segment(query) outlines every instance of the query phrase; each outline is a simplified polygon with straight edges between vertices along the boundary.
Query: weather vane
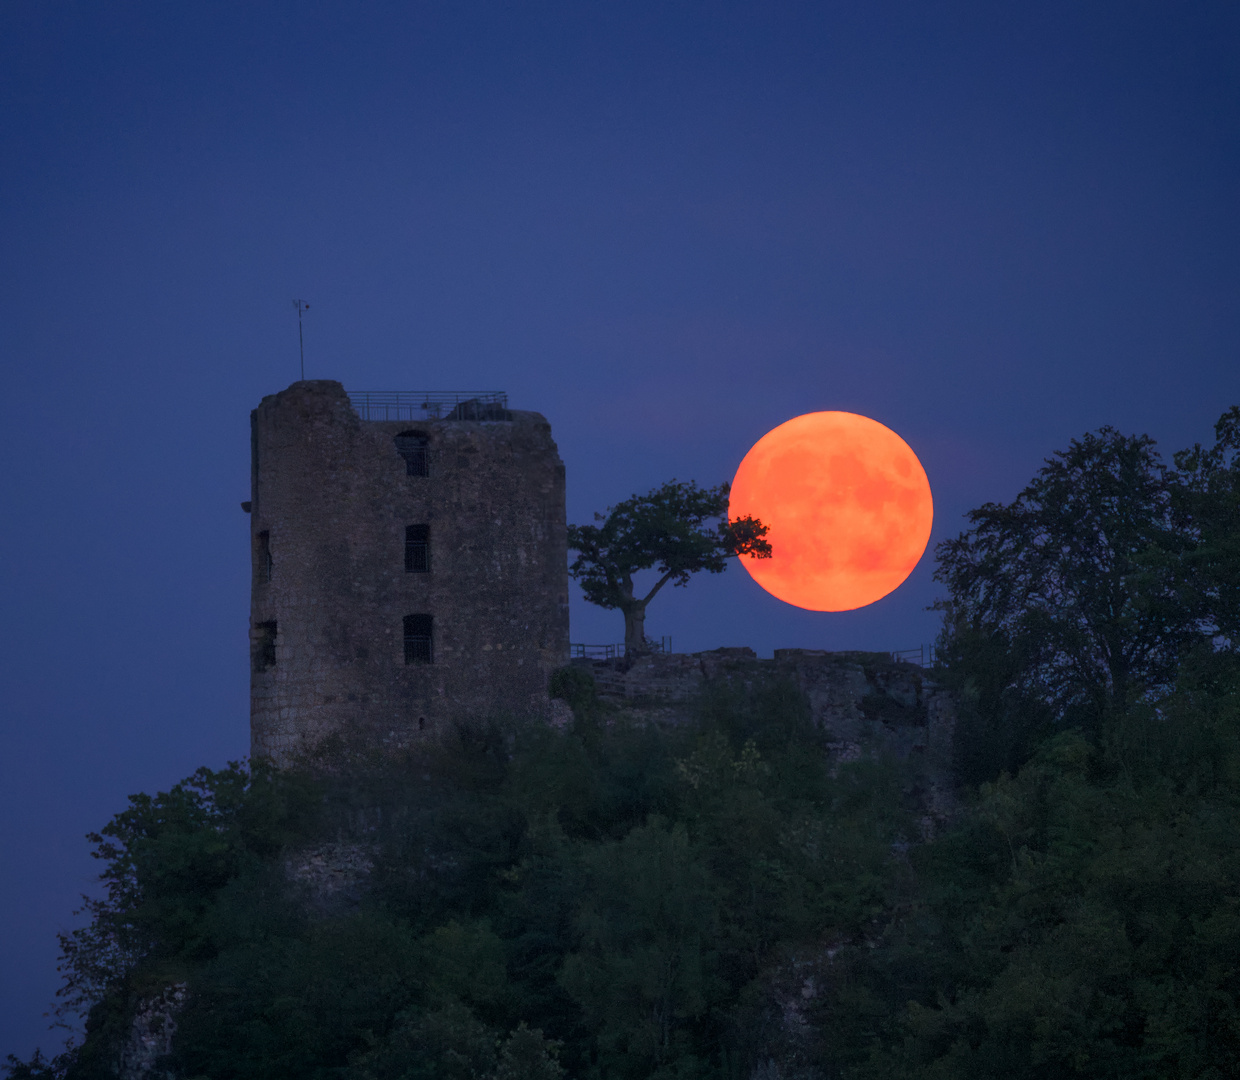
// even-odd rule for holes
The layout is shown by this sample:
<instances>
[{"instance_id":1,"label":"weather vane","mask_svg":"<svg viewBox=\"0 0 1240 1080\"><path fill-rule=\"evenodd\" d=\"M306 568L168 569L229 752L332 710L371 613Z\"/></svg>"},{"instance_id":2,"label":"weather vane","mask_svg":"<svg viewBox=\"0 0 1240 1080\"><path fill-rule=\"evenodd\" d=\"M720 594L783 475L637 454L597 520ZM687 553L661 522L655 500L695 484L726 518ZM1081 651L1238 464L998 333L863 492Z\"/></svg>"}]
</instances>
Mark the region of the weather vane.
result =
<instances>
[{"instance_id":1,"label":"weather vane","mask_svg":"<svg viewBox=\"0 0 1240 1080\"><path fill-rule=\"evenodd\" d=\"M298 312L299 332L299 340L301 364L301 380L304 381L304 339L302 329L302 312L310 307L300 299L296 299L291 302L293 302Z\"/></svg>"}]
</instances>

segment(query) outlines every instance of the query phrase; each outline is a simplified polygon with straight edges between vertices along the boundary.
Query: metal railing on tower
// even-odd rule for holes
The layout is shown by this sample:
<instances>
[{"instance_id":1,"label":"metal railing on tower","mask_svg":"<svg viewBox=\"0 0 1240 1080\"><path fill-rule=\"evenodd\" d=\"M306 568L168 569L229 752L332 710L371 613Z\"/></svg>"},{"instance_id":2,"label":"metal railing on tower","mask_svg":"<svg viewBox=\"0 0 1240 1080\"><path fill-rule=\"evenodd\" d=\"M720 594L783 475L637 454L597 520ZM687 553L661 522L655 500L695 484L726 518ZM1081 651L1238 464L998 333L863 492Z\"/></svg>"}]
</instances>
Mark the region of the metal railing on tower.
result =
<instances>
[{"instance_id":1,"label":"metal railing on tower","mask_svg":"<svg viewBox=\"0 0 1240 1080\"><path fill-rule=\"evenodd\" d=\"M508 420L507 393L498 391L348 391L350 402L363 420L392 421L452 419L469 420Z\"/></svg>"}]
</instances>

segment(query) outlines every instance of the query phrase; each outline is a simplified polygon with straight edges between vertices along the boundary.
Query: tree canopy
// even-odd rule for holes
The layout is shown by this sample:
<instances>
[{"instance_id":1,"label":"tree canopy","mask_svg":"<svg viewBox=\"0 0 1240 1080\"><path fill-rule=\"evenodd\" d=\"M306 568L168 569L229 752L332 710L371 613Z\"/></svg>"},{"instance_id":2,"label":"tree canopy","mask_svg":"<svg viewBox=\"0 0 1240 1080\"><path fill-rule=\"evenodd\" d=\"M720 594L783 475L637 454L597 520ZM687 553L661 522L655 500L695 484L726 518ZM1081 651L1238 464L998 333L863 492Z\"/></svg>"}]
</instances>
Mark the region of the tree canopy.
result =
<instances>
[{"instance_id":1,"label":"tree canopy","mask_svg":"<svg viewBox=\"0 0 1240 1080\"><path fill-rule=\"evenodd\" d=\"M1234 406L1221 416L1215 427L1216 444L1208 449L1198 445L1175 454L1176 471L1172 493L1173 521L1188 537L1188 549L1178 575L1187 601L1202 618L1207 629L1225 639L1230 649L1240 648L1240 406Z\"/></svg>"},{"instance_id":2,"label":"tree canopy","mask_svg":"<svg viewBox=\"0 0 1240 1080\"><path fill-rule=\"evenodd\" d=\"M1043 702L1057 714L1091 722L1172 681L1182 651L1203 635L1198 612L1184 602L1173 574L1153 572L1151 560L1160 555L1179 559L1189 547L1188 538L1176 528L1172 512L1172 483L1149 438L1125 436L1108 427L1071 442L1068 450L1055 454L1010 505L989 503L966 515L973 528L939 545L936 578L948 588L949 648L962 645L969 635L1003 640L1006 651L1021 654L1021 668L1014 673L1016 689Z\"/></svg>"},{"instance_id":3,"label":"tree canopy","mask_svg":"<svg viewBox=\"0 0 1240 1080\"><path fill-rule=\"evenodd\" d=\"M89 1012L84 1043L56 1062L9 1060L10 1076L55 1080L111 1079L137 1010L170 983L187 986L164 1075L268 1080L702 1080L719 1077L814 1080L1039 1079L1220 1080L1240 1069L1240 854L1240 679L1202 680L1190 664L1157 702L1129 707L1101 741L1071 728L1046 737L1018 770L979 787L944 831L925 843L908 770L895 761L832 762L795 686L715 689L683 727L634 726L592 695L579 695L573 726L560 732L535 722L470 723L411 757L369 761L340 756L319 772L204 771L168 792L139 798L96 839L110 891L66 954L66 972ZM319 897L287 869L343 843L368 852L372 862L363 890Z\"/></svg>"},{"instance_id":4,"label":"tree canopy","mask_svg":"<svg viewBox=\"0 0 1240 1080\"><path fill-rule=\"evenodd\" d=\"M727 520L729 484L707 489L674 480L643 495L635 495L594 517L601 525L568 526L568 547L577 553L569 572L580 584L587 600L604 608L621 610L625 620L625 645L628 652L640 652L645 646L645 616L647 605L665 585L685 586L695 572L723 573L729 556L771 557L771 546L764 538L769 528L750 516L733 521ZM659 576L643 597L635 594L634 574L655 568Z\"/></svg>"},{"instance_id":5,"label":"tree canopy","mask_svg":"<svg viewBox=\"0 0 1240 1080\"><path fill-rule=\"evenodd\" d=\"M802 700L782 684L714 695L696 721L669 730L632 724L590 695L580 697L574 726L561 732L536 720L468 721L406 756L353 756L337 747L306 770L205 769L163 794L138 797L93 839L109 889L87 912L91 923L64 939L69 1002L87 1010L86 1042L49 1072L46 1062L9 1063L13 1076L111 1077L136 1011L169 983L188 987L167 1067L176 1076L276 1080L554 1080L563 1075L641 1079L724 1075L757 1055L750 1030L770 1007L760 987L764 969L781 963L783 945L831 927L852 935L881 907L890 850L908 815L862 763L835 771ZM336 851L342 843L369 854L363 890L321 895L288 870Z\"/></svg>"}]
</instances>

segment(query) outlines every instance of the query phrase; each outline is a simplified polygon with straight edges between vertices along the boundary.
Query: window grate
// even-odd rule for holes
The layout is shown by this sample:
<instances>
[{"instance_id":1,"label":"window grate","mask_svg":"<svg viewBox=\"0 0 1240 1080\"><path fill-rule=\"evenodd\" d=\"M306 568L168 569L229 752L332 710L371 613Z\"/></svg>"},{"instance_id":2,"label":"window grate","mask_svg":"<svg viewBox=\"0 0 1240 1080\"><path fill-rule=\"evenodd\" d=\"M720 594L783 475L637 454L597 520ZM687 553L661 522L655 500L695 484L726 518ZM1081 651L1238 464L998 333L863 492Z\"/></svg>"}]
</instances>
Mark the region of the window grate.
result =
<instances>
[{"instance_id":1,"label":"window grate","mask_svg":"<svg viewBox=\"0 0 1240 1080\"><path fill-rule=\"evenodd\" d=\"M405 664L433 664L433 616L429 614L411 614L404 617L403 623Z\"/></svg>"},{"instance_id":2,"label":"window grate","mask_svg":"<svg viewBox=\"0 0 1240 1080\"><path fill-rule=\"evenodd\" d=\"M424 524L406 526L404 557L406 572L430 572L429 543L429 526Z\"/></svg>"}]
</instances>

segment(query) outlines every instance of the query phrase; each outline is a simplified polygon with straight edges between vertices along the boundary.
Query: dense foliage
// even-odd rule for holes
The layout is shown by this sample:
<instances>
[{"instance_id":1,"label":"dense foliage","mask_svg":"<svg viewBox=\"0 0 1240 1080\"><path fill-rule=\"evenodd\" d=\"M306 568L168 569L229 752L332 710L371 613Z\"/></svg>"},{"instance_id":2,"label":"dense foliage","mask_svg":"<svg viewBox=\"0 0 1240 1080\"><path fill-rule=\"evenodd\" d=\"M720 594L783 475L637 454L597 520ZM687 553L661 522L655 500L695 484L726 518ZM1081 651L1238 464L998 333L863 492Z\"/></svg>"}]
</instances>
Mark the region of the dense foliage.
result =
<instances>
[{"instance_id":1,"label":"dense foliage","mask_svg":"<svg viewBox=\"0 0 1240 1080\"><path fill-rule=\"evenodd\" d=\"M1240 409L1220 420L1215 447L1188 451L1165 469L1148 442L1103 430L1054 457L1012 507L985 506L940 556L948 597L940 677L956 687L958 813L935 837L925 835L914 765L872 758L833 766L796 688L778 683L714 690L683 726L634 725L596 699L588 674L568 668L552 684L576 715L565 731L522 720L468 722L402 758L376 758L339 744L300 770L204 770L164 795L139 796L94 839L106 892L87 907L89 923L64 939L67 1005L89 1010L85 1042L56 1063L10 1061L11 1077L111 1077L137 1010L173 985L186 987L168 1067L179 1078L338 1078L342 1080L729 1077L875 1080L1096 1077L1211 1080L1240 1074L1240 660L1235 649L1240 521ZM334 860L347 869L330 888L301 871Z\"/></svg>"},{"instance_id":2,"label":"dense foliage","mask_svg":"<svg viewBox=\"0 0 1240 1080\"><path fill-rule=\"evenodd\" d=\"M91 925L66 939L71 992L91 1002L87 1038L67 1072L70 1077L110 1076L137 1003L173 983L189 985L171 1065L181 1077L354 1078L598 1075L630 1077L736 1074L756 1053L749 1015L764 1013L764 977L829 928L835 938L859 936L882 910L892 874L891 843L907 834L896 772L858 764L832 776L821 741L798 694L779 686L704 702L698 723L669 731L625 725L593 703L587 687L578 687L579 718L569 732L524 722L463 724L442 742L400 759L371 760L337 745L324 754L330 768L202 771L164 795L139 797L95 838L109 892L91 908ZM373 861L364 890L325 895L289 886L288 862L325 850L361 847Z\"/></svg>"},{"instance_id":3,"label":"dense foliage","mask_svg":"<svg viewBox=\"0 0 1240 1080\"><path fill-rule=\"evenodd\" d=\"M974 784L1019 767L1045 735L1073 726L1097 740L1132 707L1171 691L1185 656L1216 649L1231 653L1240 642L1240 407L1233 407L1218 420L1214 447L1196 446L1175 456L1175 467L1165 467L1148 437L1127 437L1107 427L1083 437L1052 457L1011 505L987 504L969 514L970 530L938 546L936 576L947 588L944 637L939 651L945 677L962 698L965 737L960 740L961 779Z\"/></svg>"}]
</instances>

